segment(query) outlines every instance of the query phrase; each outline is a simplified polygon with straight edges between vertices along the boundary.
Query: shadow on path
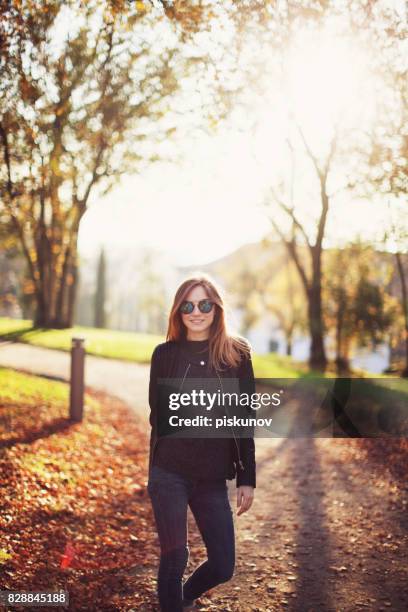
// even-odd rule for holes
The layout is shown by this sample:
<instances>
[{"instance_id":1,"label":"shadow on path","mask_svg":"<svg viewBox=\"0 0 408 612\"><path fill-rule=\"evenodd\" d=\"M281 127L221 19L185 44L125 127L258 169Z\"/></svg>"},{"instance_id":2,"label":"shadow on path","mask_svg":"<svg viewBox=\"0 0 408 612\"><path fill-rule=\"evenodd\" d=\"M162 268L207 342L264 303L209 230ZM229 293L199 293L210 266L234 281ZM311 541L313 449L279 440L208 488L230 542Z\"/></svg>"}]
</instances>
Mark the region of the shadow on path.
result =
<instances>
[{"instance_id":1,"label":"shadow on path","mask_svg":"<svg viewBox=\"0 0 408 612\"><path fill-rule=\"evenodd\" d=\"M297 612L312 610L334 611L329 581L329 568L332 563L331 544L331 537L324 505L324 482L316 437L301 435L298 425L305 413L313 411L313 402L303 402L300 396L291 400L291 417L288 421L287 436L280 444L264 455L258 465L261 472L268 472L268 465L274 455L279 456L282 468L280 476L290 483L290 490L289 494L290 506L280 508L286 518L279 522L287 522L287 535L293 533L293 551L288 550L283 553L293 552L292 558L296 568L296 581L286 587L293 593L293 599L288 599L285 608ZM269 525L265 523L264 532L269 531ZM295 509L293 517L291 513L292 505ZM292 533L292 520L296 525ZM286 580L283 574L280 579Z\"/></svg>"},{"instance_id":2,"label":"shadow on path","mask_svg":"<svg viewBox=\"0 0 408 612\"><path fill-rule=\"evenodd\" d=\"M297 501L299 530L295 547L294 558L298 565L298 576L296 592L297 598L292 607L293 611L302 612L306 609L315 608L319 610L328 610L335 609L331 604L328 580L328 573L331 562L330 551L330 534L322 502L324 486L315 440L312 438L296 439L289 451L293 477L293 490Z\"/></svg>"},{"instance_id":3,"label":"shadow on path","mask_svg":"<svg viewBox=\"0 0 408 612\"><path fill-rule=\"evenodd\" d=\"M24 336L29 333L36 331L40 332L42 331L46 331L45 329L41 328L29 327L31 328L26 328L21 330L17 330L13 332L9 332L4 334L0 334L0 343L13 342L24 342Z\"/></svg>"}]
</instances>

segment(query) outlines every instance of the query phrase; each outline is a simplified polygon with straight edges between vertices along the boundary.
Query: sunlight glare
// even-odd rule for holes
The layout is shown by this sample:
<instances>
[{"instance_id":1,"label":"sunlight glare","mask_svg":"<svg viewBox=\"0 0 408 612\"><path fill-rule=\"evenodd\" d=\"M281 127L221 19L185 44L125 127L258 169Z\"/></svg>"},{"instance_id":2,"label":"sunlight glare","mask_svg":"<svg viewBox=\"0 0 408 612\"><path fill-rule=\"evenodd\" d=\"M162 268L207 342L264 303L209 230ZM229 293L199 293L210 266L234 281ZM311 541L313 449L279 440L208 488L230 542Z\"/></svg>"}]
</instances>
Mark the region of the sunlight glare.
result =
<instances>
[{"instance_id":1,"label":"sunlight glare","mask_svg":"<svg viewBox=\"0 0 408 612\"><path fill-rule=\"evenodd\" d=\"M284 87L289 107L317 148L324 149L331 137L336 123L355 124L363 118L368 119L372 116L371 91L374 82L370 78L368 56L356 42L349 37L337 35L333 27L320 32L302 31L297 35L287 54L284 79Z\"/></svg>"}]
</instances>

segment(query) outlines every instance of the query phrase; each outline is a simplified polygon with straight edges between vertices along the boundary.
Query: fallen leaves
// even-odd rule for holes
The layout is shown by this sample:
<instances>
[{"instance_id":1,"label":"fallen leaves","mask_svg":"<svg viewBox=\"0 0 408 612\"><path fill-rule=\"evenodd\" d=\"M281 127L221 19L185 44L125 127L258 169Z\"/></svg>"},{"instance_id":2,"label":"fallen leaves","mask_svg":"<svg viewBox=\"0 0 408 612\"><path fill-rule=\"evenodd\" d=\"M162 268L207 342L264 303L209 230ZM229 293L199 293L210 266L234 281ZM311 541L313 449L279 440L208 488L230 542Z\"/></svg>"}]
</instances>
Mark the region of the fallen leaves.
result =
<instances>
[{"instance_id":1,"label":"fallen leaves","mask_svg":"<svg viewBox=\"0 0 408 612\"><path fill-rule=\"evenodd\" d=\"M0 565L5 564L12 558L12 556L8 551L4 549L0 549Z\"/></svg>"},{"instance_id":2,"label":"fallen leaves","mask_svg":"<svg viewBox=\"0 0 408 612\"><path fill-rule=\"evenodd\" d=\"M69 541L66 545L64 553L62 557L60 565L61 569L65 569L70 566L75 556L76 551L74 547Z\"/></svg>"},{"instance_id":3,"label":"fallen leaves","mask_svg":"<svg viewBox=\"0 0 408 612\"><path fill-rule=\"evenodd\" d=\"M38 403L38 411L32 403L7 404L8 428L0 437L6 447L0 456L0 533L1 537L0 564L4 578L2 588L17 590L67 589L70 594L71 605L77 610L116 609L154 609L156 568L158 559L157 542L153 536L151 506L146 491L146 476L148 441L137 419L122 402L103 393L88 391L86 398L85 418L83 423L73 424L64 419L62 404L54 401ZM141 570L136 576L128 572L136 567Z\"/></svg>"},{"instance_id":4,"label":"fallen leaves","mask_svg":"<svg viewBox=\"0 0 408 612\"><path fill-rule=\"evenodd\" d=\"M158 561L158 541L146 488L147 440L134 416L121 402L101 393L87 395L85 421L81 424L72 425L64 420L64 412L56 401L43 401L33 404L19 404L14 414L12 401L7 404L8 422L15 425L0 437L9 444L0 459L0 565L4 588L23 589L67 589L74 610L134 610L150 612L156 610L156 576ZM321 591L326 580L340 610L355 604L367 609L395 606L394 596L406 582L406 472L407 442L402 440L357 440L321 440L302 451L301 440L286 446L278 461L265 461L252 514L246 522L237 523L237 567L234 579L200 598L201 610L248 610L264 612L282 609L296 598L300 607L307 600L314 609L327 609L330 596ZM191 554L186 576L206 558L205 549L193 519L189 513L189 542ZM308 471L308 489L296 486ZM386 585L376 586L382 576Z\"/></svg>"},{"instance_id":5,"label":"fallen leaves","mask_svg":"<svg viewBox=\"0 0 408 612\"><path fill-rule=\"evenodd\" d=\"M347 567L343 565L344 566L330 566L329 569L330 569L337 572L345 572L347 571Z\"/></svg>"}]
</instances>

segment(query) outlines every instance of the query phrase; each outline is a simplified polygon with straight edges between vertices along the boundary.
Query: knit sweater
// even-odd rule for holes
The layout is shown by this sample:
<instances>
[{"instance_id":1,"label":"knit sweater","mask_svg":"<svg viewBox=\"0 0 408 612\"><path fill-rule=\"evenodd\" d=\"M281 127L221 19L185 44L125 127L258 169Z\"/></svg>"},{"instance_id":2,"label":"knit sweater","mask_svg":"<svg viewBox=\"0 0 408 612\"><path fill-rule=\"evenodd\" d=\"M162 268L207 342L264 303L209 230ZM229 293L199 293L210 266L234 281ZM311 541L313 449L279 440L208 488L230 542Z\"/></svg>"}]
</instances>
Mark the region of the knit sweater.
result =
<instances>
[{"instance_id":1,"label":"knit sweater","mask_svg":"<svg viewBox=\"0 0 408 612\"><path fill-rule=\"evenodd\" d=\"M177 438L165 436L158 437L158 415L168 407L162 406L158 386L158 379L208 378L217 376L216 372L210 369L208 363L209 352L208 341L185 341L178 342L168 342L158 345L152 355L149 389L150 419L151 429L149 471L154 464L195 479L208 480L224 478L231 479L235 477L237 486L244 485L256 486L255 444L253 438L240 438L236 436L229 438ZM241 387L245 387L245 391L250 392L254 390L254 378L251 358L243 353L240 365L236 368L231 367L218 374L225 378L237 378Z\"/></svg>"}]
</instances>

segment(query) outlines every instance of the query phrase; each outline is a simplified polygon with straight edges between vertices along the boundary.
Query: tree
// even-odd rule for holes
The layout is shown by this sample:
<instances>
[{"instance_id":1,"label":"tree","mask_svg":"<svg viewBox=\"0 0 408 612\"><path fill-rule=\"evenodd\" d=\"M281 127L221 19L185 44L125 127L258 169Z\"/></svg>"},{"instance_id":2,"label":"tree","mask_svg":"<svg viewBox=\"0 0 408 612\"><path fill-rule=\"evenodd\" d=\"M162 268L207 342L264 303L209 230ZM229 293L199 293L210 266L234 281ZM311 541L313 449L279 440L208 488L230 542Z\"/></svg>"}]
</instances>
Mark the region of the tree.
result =
<instances>
[{"instance_id":1,"label":"tree","mask_svg":"<svg viewBox=\"0 0 408 612\"><path fill-rule=\"evenodd\" d=\"M259 288L259 278L254 270L251 270L249 263L247 262L238 266L235 271L231 271L227 279L227 288L233 290L234 298L234 304L239 310L241 314L240 331L244 336L251 330L258 321L262 314L263 310L262 300Z\"/></svg>"},{"instance_id":2,"label":"tree","mask_svg":"<svg viewBox=\"0 0 408 612\"><path fill-rule=\"evenodd\" d=\"M397 268L400 280L401 286L401 296L402 294L401 304L404 321L404 329L405 359L405 364L402 370L402 376L408 378L408 291L406 275L403 264L401 254L399 251L396 251L395 256L397 264Z\"/></svg>"},{"instance_id":3,"label":"tree","mask_svg":"<svg viewBox=\"0 0 408 612\"><path fill-rule=\"evenodd\" d=\"M317 228L314 239L310 238L296 211L296 206L291 198L285 200L285 186L281 184L280 193L272 187L269 192L270 201L274 201L289 218L291 223L289 235L284 233L272 214L269 216L272 226L285 245L289 255L293 261L300 277L307 303L308 324L311 341L309 361L310 368L318 370L325 370L327 363L324 340L322 297L322 265L323 243L330 203L330 196L327 185L337 141L337 132L333 135L326 158L321 162L313 152L301 128L297 123L296 127L305 150L314 170L317 183L319 187L320 210L317 222ZM298 239L299 233L306 244L309 264L300 256ZM289 147L293 151L293 144L288 140Z\"/></svg>"},{"instance_id":4,"label":"tree","mask_svg":"<svg viewBox=\"0 0 408 612\"><path fill-rule=\"evenodd\" d=\"M137 301L135 307L135 319L136 314L146 321L144 328L148 333L163 334L166 328L166 298L164 282L159 270L156 269L154 257L151 253L146 253L142 260L140 274L138 281Z\"/></svg>"},{"instance_id":5,"label":"tree","mask_svg":"<svg viewBox=\"0 0 408 612\"><path fill-rule=\"evenodd\" d=\"M384 240L385 244L389 245L394 253L396 265L396 273L398 277L400 286L400 309L402 316L402 341L404 348L404 364L402 368L402 377L408 377L408 288L407 273L403 255L407 251L408 239L408 217L405 203L403 211L400 210L398 216L401 222L398 227L390 209L390 219L389 226L384 233Z\"/></svg>"},{"instance_id":6,"label":"tree","mask_svg":"<svg viewBox=\"0 0 408 612\"><path fill-rule=\"evenodd\" d=\"M280 329L284 335L286 344L286 353L291 356L293 338L295 331L300 330L304 331L305 325L304 305L301 296L301 288L293 264L281 244L277 241L266 238L260 243L246 245L226 258L209 266L209 273L222 279L234 307L238 308L241 314L240 327L240 332L245 335L262 319L276 320Z\"/></svg>"},{"instance_id":7,"label":"tree","mask_svg":"<svg viewBox=\"0 0 408 612\"><path fill-rule=\"evenodd\" d=\"M355 290L355 282L353 282L350 266L354 261L350 247L333 251L328 253L326 265L326 276L327 280L325 286L326 295L325 300L325 317L327 328L334 331L335 341L335 362L338 373L350 371L350 356L351 340L355 332L354 324L352 318L352 306Z\"/></svg>"},{"instance_id":8,"label":"tree","mask_svg":"<svg viewBox=\"0 0 408 612\"><path fill-rule=\"evenodd\" d=\"M370 43L377 51L373 57L373 70L380 76L382 85L377 101L379 109L378 119L370 131L365 133L364 147L362 152L366 173L359 173L350 178L349 185L358 194L375 199L381 205L388 204L389 214L389 226L384 234L385 247L394 253L396 269L401 287L401 308L403 319L402 341L405 349L405 364L402 369L402 376L408 376L408 287L403 262L403 254L407 249L408 241L407 208L408 178L408 86L405 57L408 28L406 17L406 9L393 10L384 3L377 2L378 7L374 14L370 31ZM360 180L362 176L369 175L369 180ZM359 28L359 24L355 22L355 27Z\"/></svg>"},{"instance_id":9,"label":"tree","mask_svg":"<svg viewBox=\"0 0 408 612\"><path fill-rule=\"evenodd\" d=\"M383 340L395 316L395 302L388 293L387 289L392 271L388 254L374 251L370 245L356 242L340 249L331 250L326 253L324 300L326 305L325 312L326 329L334 331L336 357L335 362L338 374L350 372L350 360L352 349L356 346L364 347L370 345L374 348Z\"/></svg>"},{"instance_id":10,"label":"tree","mask_svg":"<svg viewBox=\"0 0 408 612\"><path fill-rule=\"evenodd\" d=\"M356 324L357 334L361 346L366 346L370 343L375 348L382 340L385 332L391 323L391 317L386 311L386 303L383 288L368 279L368 270L363 270L362 276L359 281L357 287L355 301L353 307L353 316Z\"/></svg>"},{"instance_id":11,"label":"tree","mask_svg":"<svg viewBox=\"0 0 408 612\"><path fill-rule=\"evenodd\" d=\"M325 280L322 274L322 266L329 216L337 197L353 190L358 195L356 185L361 186L360 196L375 192L378 185L373 167L374 151L380 164L385 164L387 182L391 180L401 188L406 181L406 165L404 158L406 128L402 127L400 110L403 105L395 92L407 81L400 76L404 65L403 56L404 18L398 10L379 0L359 6L354 3L316 3L310 19L299 14L283 23L288 33L280 53L275 52L272 80L276 90L266 89L270 108L285 108L276 134L269 133L269 146L264 142L265 160L270 160L270 185L265 200L271 212L270 218L275 231L281 238L295 264L304 289L307 304L311 343L309 363L312 368L323 370L327 362L324 345L322 288ZM320 66L320 73L311 79L303 78L303 91L292 92L289 76L290 70L291 48L297 49L297 59L306 53L315 38L316 43L329 34L329 47L319 48L313 59L323 58L327 50L339 44L361 50L362 59L358 61L358 55L352 58L347 73L357 74L357 65L363 72L354 82L345 80L343 89L338 89L338 99L330 100L331 76L341 83L341 74L337 75L334 67L325 62L313 64ZM271 153L274 140L284 141L279 132L285 128L288 157L281 146L280 157L288 160L286 166L280 177L274 166L278 163ZM377 66L378 48L386 49L386 54L391 55L395 68L392 78ZM377 142L386 143L385 151L373 150L370 136L373 131L378 132ZM323 130L319 130L319 123L310 120L320 110L321 121L326 127L326 139L322 138ZM360 105L359 114L353 117L351 111ZM314 99L306 99L310 90L314 90ZM363 101L376 101L369 109ZM396 100L396 111L388 107ZM302 247L306 247L307 256L303 257ZM294 2L295 12L301 4ZM302 67L307 71L307 60ZM349 96L343 96L348 87ZM304 10L312 7L305 3ZM312 198L307 191L313 189Z\"/></svg>"},{"instance_id":12,"label":"tree","mask_svg":"<svg viewBox=\"0 0 408 612\"><path fill-rule=\"evenodd\" d=\"M177 73L183 69L176 56L181 43L172 29L164 27L161 12L140 2L128 5L128 10L111 10L114 3L94 0L84 3L79 0L45 2L40 6L27 0L10 0L4 10L0 67L5 78L0 86L0 177L1 185L0 214L7 218L18 238L27 263L36 302L35 326L63 327L72 325L77 279L77 241L80 222L88 207L91 195L97 187L100 193L106 193L125 172L138 170L159 157L160 142L174 129L174 123L167 117L167 124L162 120L177 88Z\"/></svg>"},{"instance_id":13,"label":"tree","mask_svg":"<svg viewBox=\"0 0 408 612\"><path fill-rule=\"evenodd\" d=\"M302 289L292 260L286 252L284 255L283 264L279 271L271 281L265 285L263 295L263 301L270 312L278 319L280 327L285 336L286 348L286 355L292 356L293 341L295 332L299 330L304 331L306 327L304 302L301 298L302 294Z\"/></svg>"},{"instance_id":14,"label":"tree","mask_svg":"<svg viewBox=\"0 0 408 612\"><path fill-rule=\"evenodd\" d=\"M106 328L106 259L104 250L102 247L98 261L96 289L94 300L94 325L98 328Z\"/></svg>"},{"instance_id":15,"label":"tree","mask_svg":"<svg viewBox=\"0 0 408 612\"><path fill-rule=\"evenodd\" d=\"M376 0L360 3L349 0L340 3L297 1L288 3L227 1L221 7L241 35L244 31L247 36L237 36L238 43L232 46L234 57L243 56L242 64L248 73L247 81L256 94L266 96L261 86L266 80L269 87L271 70L267 60L286 69L285 54L301 32L308 32L317 38L327 25L337 27L331 29L330 41L331 47L338 34L350 43L354 41L368 52L363 75L350 89L352 107L365 94L363 85L372 83L372 91L368 98L375 101L376 115L370 126L368 109L364 107L360 120L353 122L347 121L348 109L346 104L338 109L329 143L323 156L314 148L311 135L292 111L292 118L296 127L298 144L289 138L289 146L299 154L301 144L312 168L316 186L315 201L320 205L313 230L299 213L304 195L293 199L293 186L285 185L282 191L275 183L268 195L269 203L274 202L289 220L290 226L286 232L274 218L273 226L283 241L298 271L306 295L311 343L309 363L311 367L323 370L327 362L324 345L322 289L324 281L322 274L323 251L329 213L337 193L348 189L365 196L375 193L381 183L382 194L391 190L406 195L407 181L407 137L406 124L407 94L406 63L404 59L406 35L406 14L403 7L393 6L387 1ZM163 3L169 16L190 28L197 27L197 21L206 21L208 26L221 3L209 0L205 4L184 0ZM319 89L316 106L331 87L327 79L328 74L322 71L318 78ZM246 105L249 116L260 101L254 97ZM344 179L342 189L332 189L335 179L341 173ZM358 57L351 57L347 72L353 72ZM193 12L196 6L205 6L207 10ZM274 82L276 89L284 89L278 79ZM303 257L300 247L307 247L307 258ZM284 104L290 108L292 103L287 97ZM251 55L249 44L257 51ZM314 84L304 83L309 89ZM332 72L336 69L331 66L327 69ZM269 159L269 146L265 156ZM225 56L231 55L225 49Z\"/></svg>"}]
</instances>

